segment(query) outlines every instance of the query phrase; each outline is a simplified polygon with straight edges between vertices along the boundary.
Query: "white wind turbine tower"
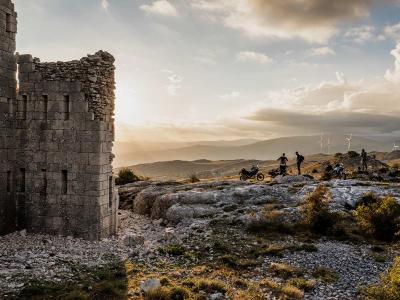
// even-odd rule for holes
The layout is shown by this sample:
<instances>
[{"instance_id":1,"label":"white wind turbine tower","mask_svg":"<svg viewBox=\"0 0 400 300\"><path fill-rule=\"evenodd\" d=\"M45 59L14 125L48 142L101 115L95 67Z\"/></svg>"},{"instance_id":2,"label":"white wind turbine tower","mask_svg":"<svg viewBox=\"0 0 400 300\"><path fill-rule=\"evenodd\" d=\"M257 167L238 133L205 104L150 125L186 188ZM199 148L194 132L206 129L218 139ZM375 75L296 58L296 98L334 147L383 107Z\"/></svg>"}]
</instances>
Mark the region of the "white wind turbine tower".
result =
<instances>
[{"instance_id":1,"label":"white wind turbine tower","mask_svg":"<svg viewBox=\"0 0 400 300\"><path fill-rule=\"evenodd\" d=\"M331 141L329 136L327 139L327 148L328 154L327 152L328 156L330 153Z\"/></svg>"},{"instance_id":2,"label":"white wind turbine tower","mask_svg":"<svg viewBox=\"0 0 400 300\"><path fill-rule=\"evenodd\" d=\"M323 145L324 139L324 134L322 133L320 137L320 142L319 140L320 145L321 153L323 153L323 149L324 143Z\"/></svg>"},{"instance_id":3,"label":"white wind turbine tower","mask_svg":"<svg viewBox=\"0 0 400 300\"><path fill-rule=\"evenodd\" d=\"M396 141L393 145L393 151L396 151L400 150L400 146L398 145L396 145Z\"/></svg>"},{"instance_id":4,"label":"white wind turbine tower","mask_svg":"<svg viewBox=\"0 0 400 300\"><path fill-rule=\"evenodd\" d=\"M352 134L350 134L348 138L347 136L346 139L348 143L348 151L352 150L351 149Z\"/></svg>"}]
</instances>

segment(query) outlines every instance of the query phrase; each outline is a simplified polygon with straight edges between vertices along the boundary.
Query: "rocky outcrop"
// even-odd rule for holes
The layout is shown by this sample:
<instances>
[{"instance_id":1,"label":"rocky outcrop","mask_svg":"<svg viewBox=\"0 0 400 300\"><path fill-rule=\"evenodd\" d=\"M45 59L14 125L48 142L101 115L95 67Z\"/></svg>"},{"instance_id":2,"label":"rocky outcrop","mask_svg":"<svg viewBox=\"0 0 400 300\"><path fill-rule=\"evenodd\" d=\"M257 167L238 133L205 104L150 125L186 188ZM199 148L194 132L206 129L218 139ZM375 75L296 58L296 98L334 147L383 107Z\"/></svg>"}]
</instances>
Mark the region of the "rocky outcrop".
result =
<instances>
[{"instance_id":1,"label":"rocky outcrop","mask_svg":"<svg viewBox=\"0 0 400 300\"><path fill-rule=\"evenodd\" d=\"M260 206L270 203L283 204L288 223L297 218L298 214L296 207L300 202L320 184L307 177L299 176L284 176L272 184L255 184L232 181L179 185L175 183L160 185L156 183L137 184L120 188L125 198L132 190L133 211L138 214L149 216L154 219L164 219L169 222L176 223L188 219L208 219L228 215L234 220L237 216L241 222L245 223L246 219L240 220L247 212L260 211ZM382 184L353 180L333 180L325 184L329 186L332 194L331 207L338 210L344 210L354 206L364 193L373 192L381 196L391 195L400 200L400 193L399 186L394 184ZM140 185L141 192L137 192Z\"/></svg>"}]
</instances>

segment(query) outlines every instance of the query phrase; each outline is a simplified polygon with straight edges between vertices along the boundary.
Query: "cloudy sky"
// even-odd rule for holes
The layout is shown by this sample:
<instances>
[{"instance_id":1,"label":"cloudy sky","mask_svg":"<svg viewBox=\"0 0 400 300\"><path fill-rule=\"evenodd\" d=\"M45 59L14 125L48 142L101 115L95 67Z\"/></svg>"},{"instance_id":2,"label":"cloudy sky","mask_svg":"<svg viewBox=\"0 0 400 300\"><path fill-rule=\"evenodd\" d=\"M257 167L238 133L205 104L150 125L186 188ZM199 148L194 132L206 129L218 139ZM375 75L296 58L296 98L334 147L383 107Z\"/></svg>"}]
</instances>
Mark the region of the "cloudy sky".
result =
<instances>
[{"instance_id":1,"label":"cloudy sky","mask_svg":"<svg viewBox=\"0 0 400 300\"><path fill-rule=\"evenodd\" d=\"M350 133L373 136L387 136L400 140L400 0L285 0L67 0L14 0L19 16L18 51L40 57L42 61L51 61L76 59L101 49L111 52L117 59L117 107L116 111L117 139L146 141L207 140L246 138L272 138L282 136L328 133Z\"/></svg>"}]
</instances>

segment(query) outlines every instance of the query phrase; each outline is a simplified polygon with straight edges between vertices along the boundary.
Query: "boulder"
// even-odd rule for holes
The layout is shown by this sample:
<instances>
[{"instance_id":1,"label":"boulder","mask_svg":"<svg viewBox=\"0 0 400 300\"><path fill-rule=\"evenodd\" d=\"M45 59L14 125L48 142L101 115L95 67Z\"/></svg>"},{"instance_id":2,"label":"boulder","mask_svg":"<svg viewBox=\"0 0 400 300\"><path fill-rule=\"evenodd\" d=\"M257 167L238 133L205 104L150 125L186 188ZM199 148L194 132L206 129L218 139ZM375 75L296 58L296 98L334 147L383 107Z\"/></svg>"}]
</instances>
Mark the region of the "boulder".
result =
<instances>
[{"instance_id":1,"label":"boulder","mask_svg":"<svg viewBox=\"0 0 400 300\"><path fill-rule=\"evenodd\" d=\"M160 288L161 288L161 283L159 279L152 279L145 281L140 284L141 290L141 291L145 293L149 293L151 291L156 290Z\"/></svg>"},{"instance_id":2,"label":"boulder","mask_svg":"<svg viewBox=\"0 0 400 300\"><path fill-rule=\"evenodd\" d=\"M298 175L293 176L289 175L285 176L280 175L276 177L275 177L273 181L274 183L283 184L299 183L304 182L309 182L313 180L308 176Z\"/></svg>"},{"instance_id":3,"label":"boulder","mask_svg":"<svg viewBox=\"0 0 400 300\"><path fill-rule=\"evenodd\" d=\"M192 219L194 216L194 209L191 207L178 204L175 204L168 209L166 213L166 217L168 221L175 223L179 223L182 219Z\"/></svg>"}]
</instances>

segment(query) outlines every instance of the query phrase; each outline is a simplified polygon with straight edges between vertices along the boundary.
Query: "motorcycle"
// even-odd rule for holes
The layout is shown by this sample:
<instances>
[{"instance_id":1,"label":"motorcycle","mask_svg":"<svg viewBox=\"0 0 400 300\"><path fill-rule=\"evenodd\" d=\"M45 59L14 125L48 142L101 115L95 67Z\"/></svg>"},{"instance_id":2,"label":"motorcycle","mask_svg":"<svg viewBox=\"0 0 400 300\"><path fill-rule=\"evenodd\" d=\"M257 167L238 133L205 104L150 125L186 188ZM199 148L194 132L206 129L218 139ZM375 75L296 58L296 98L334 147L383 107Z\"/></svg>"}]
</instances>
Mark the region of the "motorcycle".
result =
<instances>
[{"instance_id":1,"label":"motorcycle","mask_svg":"<svg viewBox=\"0 0 400 300\"><path fill-rule=\"evenodd\" d=\"M336 165L333 169L331 173L333 178L341 179L346 180L347 176L345 172L344 166L341 163L340 165Z\"/></svg>"},{"instance_id":2,"label":"motorcycle","mask_svg":"<svg viewBox=\"0 0 400 300\"><path fill-rule=\"evenodd\" d=\"M248 171L244 168L240 171L239 176L240 174L240 179L241 181L245 181L249 179L257 179L258 181L262 181L264 180L264 176L260 171L258 166L256 167L252 167L250 171Z\"/></svg>"}]
</instances>

